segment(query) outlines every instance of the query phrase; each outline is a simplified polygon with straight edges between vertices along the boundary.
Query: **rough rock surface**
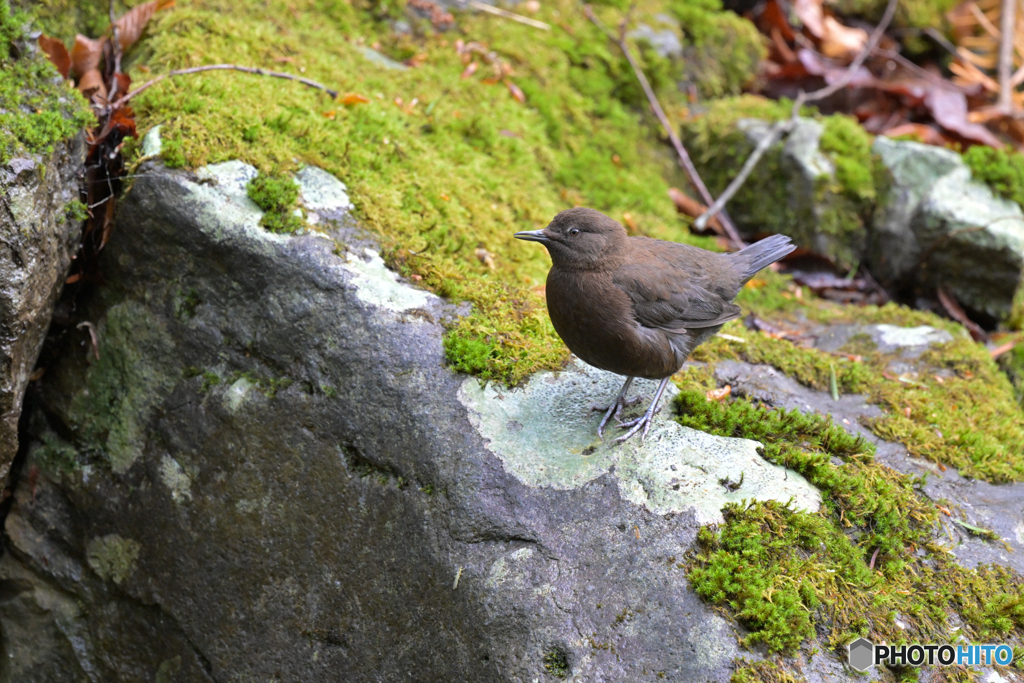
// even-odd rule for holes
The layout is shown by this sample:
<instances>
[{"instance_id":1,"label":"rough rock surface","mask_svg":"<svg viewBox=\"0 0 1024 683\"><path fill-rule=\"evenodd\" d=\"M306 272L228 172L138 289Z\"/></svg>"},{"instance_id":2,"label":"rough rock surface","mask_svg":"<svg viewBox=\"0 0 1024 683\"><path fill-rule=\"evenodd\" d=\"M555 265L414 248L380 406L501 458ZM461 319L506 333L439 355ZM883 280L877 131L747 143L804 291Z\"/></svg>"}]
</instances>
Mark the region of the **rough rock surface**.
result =
<instances>
[{"instance_id":1,"label":"rough rock surface","mask_svg":"<svg viewBox=\"0 0 1024 683\"><path fill-rule=\"evenodd\" d=\"M26 467L40 472L32 486L20 486L5 524L7 549L0 561L0 627L3 633L0 679L23 682L147 680L228 681L544 680L559 672L579 681L726 680L738 651L733 627L690 591L681 564L705 512L674 489L672 467L699 469L698 447L742 459L748 496L759 495L750 468L765 466L764 480L788 500L775 468L759 463L751 442L707 437L660 421L649 447L584 453L600 415L582 409L571 437L581 445L572 476L536 467L527 475L520 466L554 451L515 451L515 434L539 429L554 444L570 421L540 416L522 401L531 389L502 394L444 368L440 323L451 311L444 301L402 283L348 223L343 188L308 170L303 200L326 220L305 235L284 237L259 228L260 213L241 190L252 169L227 163L194 176L147 165L120 209L118 235L102 261L106 282L78 311L98 328L100 359L83 354L84 333L70 328L39 391ZM576 370L539 378L551 401L574 398L579 381L592 384L579 398L608 400L616 379ZM658 447L667 433L691 446L676 464ZM817 493L789 472L789 485L813 507ZM540 422L510 429L511 420Z\"/></svg>"},{"instance_id":2,"label":"rough rock surface","mask_svg":"<svg viewBox=\"0 0 1024 683\"><path fill-rule=\"evenodd\" d=\"M67 204L78 197L78 177L84 161L84 146L81 139L73 139L57 145L54 152L45 157L14 158L5 166L0 167L0 481L5 481L18 447L17 429L24 393L48 329L54 305L62 287L78 244L81 224L66 215Z\"/></svg>"},{"instance_id":3,"label":"rough rock surface","mask_svg":"<svg viewBox=\"0 0 1024 683\"><path fill-rule=\"evenodd\" d=\"M912 142L892 140L879 136L872 148L892 175L893 182L875 219L868 257L874 273L886 285L900 287L945 285L966 306L998 321L1008 318L1024 284L1024 213L1017 203L997 198L986 185L972 180L970 170L955 152Z\"/></svg>"}]
</instances>

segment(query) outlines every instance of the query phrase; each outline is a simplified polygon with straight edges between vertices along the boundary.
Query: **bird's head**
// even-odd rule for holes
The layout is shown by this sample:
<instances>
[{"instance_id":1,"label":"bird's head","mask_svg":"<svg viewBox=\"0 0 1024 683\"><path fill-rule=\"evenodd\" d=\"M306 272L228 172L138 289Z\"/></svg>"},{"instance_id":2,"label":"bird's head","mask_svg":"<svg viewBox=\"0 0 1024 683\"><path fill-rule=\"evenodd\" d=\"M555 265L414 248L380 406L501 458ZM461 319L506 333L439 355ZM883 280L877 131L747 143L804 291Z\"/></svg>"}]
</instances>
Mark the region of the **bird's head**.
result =
<instances>
[{"instance_id":1,"label":"bird's head","mask_svg":"<svg viewBox=\"0 0 1024 683\"><path fill-rule=\"evenodd\" d=\"M518 232L514 236L519 239L541 242L548 250L554 264L560 268L572 270L599 270L613 266L619 257L624 254L628 246L626 231L621 224L600 212L589 208L579 207L559 212L547 227L541 230Z\"/></svg>"}]
</instances>

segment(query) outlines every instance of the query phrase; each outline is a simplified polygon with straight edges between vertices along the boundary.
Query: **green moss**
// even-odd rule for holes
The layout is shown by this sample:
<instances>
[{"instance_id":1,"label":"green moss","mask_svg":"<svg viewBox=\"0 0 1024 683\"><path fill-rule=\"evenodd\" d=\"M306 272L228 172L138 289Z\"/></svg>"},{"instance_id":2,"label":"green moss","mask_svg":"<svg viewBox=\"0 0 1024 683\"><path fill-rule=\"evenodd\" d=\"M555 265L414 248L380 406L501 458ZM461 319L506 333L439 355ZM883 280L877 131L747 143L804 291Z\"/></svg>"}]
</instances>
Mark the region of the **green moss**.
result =
<instances>
[{"instance_id":1,"label":"green moss","mask_svg":"<svg viewBox=\"0 0 1024 683\"><path fill-rule=\"evenodd\" d=\"M557 678L562 679L566 678L570 671L567 655L560 648L553 648L544 654L543 661L544 668L548 673Z\"/></svg>"},{"instance_id":2,"label":"green moss","mask_svg":"<svg viewBox=\"0 0 1024 683\"><path fill-rule=\"evenodd\" d=\"M69 202L68 203L65 208L65 219L73 223L78 223L85 220L88 216L87 206L81 201L76 199Z\"/></svg>"},{"instance_id":3,"label":"green moss","mask_svg":"<svg viewBox=\"0 0 1024 683\"><path fill-rule=\"evenodd\" d=\"M696 592L712 603L726 606L751 630L745 644L764 643L770 651L791 652L822 633L830 647L840 648L860 635L892 643L937 642L948 635L948 616L955 613L964 624L965 637L974 641L998 638L1019 643L1024 635L1024 610L1021 599L1022 579L1009 570L993 565L964 570L945 548L931 541L938 511L915 489L916 481L874 463L871 446L829 424L825 418L766 408L740 399L724 405L705 401L699 392L683 392L679 398L680 422L718 434L760 439L767 460L796 469L822 490L825 506L816 514L797 511L775 501L728 505L723 512L725 523L719 527L703 527L698 534L699 549L688 562L689 578Z\"/></svg>"},{"instance_id":4,"label":"green moss","mask_svg":"<svg viewBox=\"0 0 1024 683\"><path fill-rule=\"evenodd\" d=\"M741 658L735 661L736 668L730 678L730 683L803 683L807 680L802 676L795 675L781 666L781 662L772 660L752 661Z\"/></svg>"},{"instance_id":5,"label":"green moss","mask_svg":"<svg viewBox=\"0 0 1024 683\"><path fill-rule=\"evenodd\" d=\"M268 230L279 233L289 234L301 229L304 225L303 219L295 213L300 188L291 177L279 174L271 174L261 173L246 185L247 195L265 212L259 223Z\"/></svg>"},{"instance_id":6,"label":"green moss","mask_svg":"<svg viewBox=\"0 0 1024 683\"><path fill-rule=\"evenodd\" d=\"M42 54L31 46L23 31L30 23L30 15L12 10L8 0L0 0L0 164L5 164L15 156L23 154L49 154L57 142L75 136L95 119L76 90L62 83L55 69Z\"/></svg>"},{"instance_id":7,"label":"green moss","mask_svg":"<svg viewBox=\"0 0 1024 683\"><path fill-rule=\"evenodd\" d=\"M687 69L697 83L699 90L704 97L719 97L739 94L741 90L755 75L757 66L766 54L763 38L752 23L731 12L723 12L721 0L671 0L668 5L670 11L681 23L686 41L691 47L686 51Z\"/></svg>"},{"instance_id":8,"label":"green moss","mask_svg":"<svg viewBox=\"0 0 1024 683\"><path fill-rule=\"evenodd\" d=\"M875 170L876 162L871 152L872 138L852 116L838 114L823 118L824 129L820 141L820 149L833 160L835 167L835 178L842 192L855 200L870 202L876 198L875 183Z\"/></svg>"},{"instance_id":9,"label":"green moss","mask_svg":"<svg viewBox=\"0 0 1024 683\"><path fill-rule=\"evenodd\" d=\"M1000 150L981 145L976 145L963 154L963 160L970 169L974 178L989 185L995 194L1024 206L1024 155L1012 150Z\"/></svg>"}]
</instances>

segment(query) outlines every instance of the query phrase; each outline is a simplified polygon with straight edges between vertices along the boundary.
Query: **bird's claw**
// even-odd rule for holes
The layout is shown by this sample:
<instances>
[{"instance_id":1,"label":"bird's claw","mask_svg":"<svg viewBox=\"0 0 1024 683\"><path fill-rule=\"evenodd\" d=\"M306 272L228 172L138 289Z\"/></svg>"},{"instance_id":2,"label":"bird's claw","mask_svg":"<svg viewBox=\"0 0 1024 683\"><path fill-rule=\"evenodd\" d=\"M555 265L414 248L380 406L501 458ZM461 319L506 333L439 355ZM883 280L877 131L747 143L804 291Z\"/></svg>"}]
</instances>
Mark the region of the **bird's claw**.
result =
<instances>
[{"instance_id":1,"label":"bird's claw","mask_svg":"<svg viewBox=\"0 0 1024 683\"><path fill-rule=\"evenodd\" d=\"M603 406L591 405L591 411L606 411L597 431L599 438L603 438L603 431L609 420L614 419L618 422L618 416L621 412L623 408L631 406L636 404L643 400L643 396L638 396L631 399L621 399L617 401L610 406Z\"/></svg>"},{"instance_id":2,"label":"bird's claw","mask_svg":"<svg viewBox=\"0 0 1024 683\"><path fill-rule=\"evenodd\" d=\"M621 444L633 436L642 429L641 438L641 442L643 445L647 433L653 420L653 416L649 411L642 416L617 425L621 428L628 429L627 433L615 439L613 443Z\"/></svg>"}]
</instances>

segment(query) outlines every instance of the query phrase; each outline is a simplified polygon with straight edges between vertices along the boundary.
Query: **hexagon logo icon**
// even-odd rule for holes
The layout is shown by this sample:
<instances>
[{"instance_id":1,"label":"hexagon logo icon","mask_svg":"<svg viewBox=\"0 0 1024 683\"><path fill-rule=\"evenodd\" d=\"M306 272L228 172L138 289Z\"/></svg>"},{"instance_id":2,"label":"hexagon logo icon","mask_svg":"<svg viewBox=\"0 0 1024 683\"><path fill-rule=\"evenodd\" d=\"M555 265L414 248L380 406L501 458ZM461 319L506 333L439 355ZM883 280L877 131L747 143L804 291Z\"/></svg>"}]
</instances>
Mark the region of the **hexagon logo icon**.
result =
<instances>
[{"instance_id":1,"label":"hexagon logo icon","mask_svg":"<svg viewBox=\"0 0 1024 683\"><path fill-rule=\"evenodd\" d=\"M848 661L850 666L857 671L864 672L868 670L874 663L874 646L871 642L864 638L859 638L848 645Z\"/></svg>"}]
</instances>

